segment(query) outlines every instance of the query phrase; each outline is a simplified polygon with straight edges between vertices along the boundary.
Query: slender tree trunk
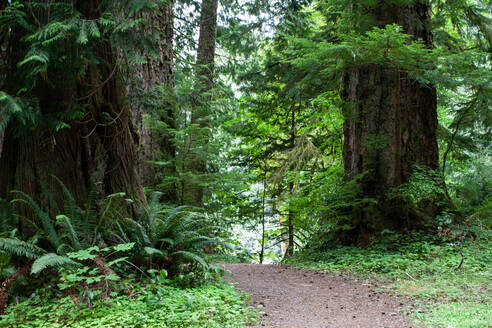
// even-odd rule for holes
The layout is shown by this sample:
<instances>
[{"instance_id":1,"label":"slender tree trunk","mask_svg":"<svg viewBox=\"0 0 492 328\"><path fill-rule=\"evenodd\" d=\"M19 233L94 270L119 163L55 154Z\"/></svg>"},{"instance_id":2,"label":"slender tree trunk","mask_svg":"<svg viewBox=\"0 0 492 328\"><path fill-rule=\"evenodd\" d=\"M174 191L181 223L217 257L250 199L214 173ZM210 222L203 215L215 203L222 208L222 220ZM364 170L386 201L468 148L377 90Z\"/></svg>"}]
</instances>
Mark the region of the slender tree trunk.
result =
<instances>
[{"instance_id":1,"label":"slender tree trunk","mask_svg":"<svg viewBox=\"0 0 492 328\"><path fill-rule=\"evenodd\" d=\"M376 199L378 204L370 203L364 206L353 208L353 229L348 236L350 240L366 244L373 234L384 229L389 229L398 231L419 226L430 221L436 213L435 203L430 203L421 211L417 211L398 197L390 197L389 193L395 188L408 181L416 164L435 170L438 166L436 91L434 87L421 84L396 68L376 65L365 65L349 71L344 77L342 96L348 103L345 113L344 134L345 139L343 153L345 171L348 177L352 179L362 175L359 181L361 192L360 197ZM402 25L406 34L422 39L429 48L432 44L430 29L430 9L427 2L416 1L407 5L390 5L382 4L371 12L363 12L379 21L379 26L395 23Z\"/></svg>"},{"instance_id":2,"label":"slender tree trunk","mask_svg":"<svg viewBox=\"0 0 492 328\"><path fill-rule=\"evenodd\" d=\"M288 243L286 255L291 256L293 255L294 247L294 212L292 208L291 200L289 200L288 224ZM293 105L291 111L291 118L290 141L290 148L292 151L295 147L296 135L295 124L296 116L295 109L295 105ZM294 189L294 182L290 180L289 185L289 197L292 198Z\"/></svg>"},{"instance_id":3,"label":"slender tree trunk","mask_svg":"<svg viewBox=\"0 0 492 328\"><path fill-rule=\"evenodd\" d=\"M288 216L288 241L286 253L287 256L291 256L293 255L294 247L294 227L293 223L294 217L294 213L292 209L289 209ZM293 185L292 181L290 184L289 182L289 195L292 196Z\"/></svg>"},{"instance_id":4,"label":"slender tree trunk","mask_svg":"<svg viewBox=\"0 0 492 328\"><path fill-rule=\"evenodd\" d=\"M261 245L260 256L260 264L262 264L264 259L265 241L265 209L266 189L266 164L265 166L265 173L263 179L263 183L262 204L261 224L262 228Z\"/></svg>"},{"instance_id":5,"label":"slender tree trunk","mask_svg":"<svg viewBox=\"0 0 492 328\"><path fill-rule=\"evenodd\" d=\"M143 185L158 189L164 193L164 200L176 202L176 187L173 183L166 182L166 178L175 175L174 159L176 154L174 139L172 131L175 127L174 111L171 104L174 97L173 44L174 29L173 24L173 1L163 4L159 4L152 11L141 14L144 24L143 30L136 32L143 35L150 35L156 40L158 52L157 56L143 54L147 60L145 64L133 66L127 65L126 79L127 83L127 91L132 109L134 123L138 129L140 137L140 142L138 150L138 157L137 170ZM164 166L152 163L156 161L169 163ZM164 128L155 122L162 122L167 126Z\"/></svg>"},{"instance_id":6,"label":"slender tree trunk","mask_svg":"<svg viewBox=\"0 0 492 328\"><path fill-rule=\"evenodd\" d=\"M13 198L11 191L20 190L33 197L43 209L54 213L54 206L50 198L60 205L63 201L63 194L53 177L58 177L67 187L78 201L82 204L87 200L91 191L95 189L101 197L118 192L125 192L129 197L144 200L143 193L136 170L136 146L137 134L131 119L131 114L128 107L124 105L125 88L119 77L115 52L107 41L97 49L102 63L89 65L83 84L77 77L78 72L67 69L48 68L46 80L40 80L30 92L30 97L38 99L41 115L53 115L60 114L81 106L85 108L85 118L68 122L71 126L57 131L51 126L40 123L33 129L23 129L22 135L18 135L19 122L11 121L5 132L3 153L0 159L0 197L9 199ZM22 60L25 51L24 44L20 41L23 35L13 30L12 42L9 46L13 49L11 63L15 68L18 61ZM76 9L90 19L99 18L101 2L97 1L78 2ZM77 56L77 45L70 42L64 50L68 61ZM20 77L11 71L6 73L8 84L12 89L17 86ZM19 207L20 214L32 217L32 213L25 207ZM15 95L16 89L6 90ZM47 193L51 193L52 197L46 197Z\"/></svg>"},{"instance_id":7,"label":"slender tree trunk","mask_svg":"<svg viewBox=\"0 0 492 328\"><path fill-rule=\"evenodd\" d=\"M209 131L210 125L210 101L212 100L211 93L214 83L214 67L216 43L217 23L217 14L218 0L202 0L199 41L197 50L196 73L197 85L195 89L196 97L192 110L191 117L191 123L198 125L200 131L193 131L193 135L190 136L191 152L191 156L187 159L191 164L188 169L193 175L186 185L186 196L189 198L187 202L195 206L202 206L204 192L203 181L200 181L207 172L208 142L211 136Z\"/></svg>"}]
</instances>

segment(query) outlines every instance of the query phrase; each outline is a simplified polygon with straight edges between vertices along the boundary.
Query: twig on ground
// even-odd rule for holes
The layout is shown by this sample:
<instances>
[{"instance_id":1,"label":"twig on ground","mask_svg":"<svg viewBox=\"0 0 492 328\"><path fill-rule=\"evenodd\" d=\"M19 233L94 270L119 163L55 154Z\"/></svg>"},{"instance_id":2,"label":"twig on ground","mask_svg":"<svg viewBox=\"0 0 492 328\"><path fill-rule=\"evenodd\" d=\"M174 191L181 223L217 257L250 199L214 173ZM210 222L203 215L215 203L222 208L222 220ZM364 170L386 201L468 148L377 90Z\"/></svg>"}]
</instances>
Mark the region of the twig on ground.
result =
<instances>
[{"instance_id":1,"label":"twig on ground","mask_svg":"<svg viewBox=\"0 0 492 328\"><path fill-rule=\"evenodd\" d=\"M417 281L417 279L416 279L409 274L410 273L405 272L405 273L408 277L414 281Z\"/></svg>"},{"instance_id":2,"label":"twig on ground","mask_svg":"<svg viewBox=\"0 0 492 328\"><path fill-rule=\"evenodd\" d=\"M459 250L461 259L459 265L454 269L455 271L459 270L462 266L464 262L464 257L463 253L462 248L457 249Z\"/></svg>"}]
</instances>

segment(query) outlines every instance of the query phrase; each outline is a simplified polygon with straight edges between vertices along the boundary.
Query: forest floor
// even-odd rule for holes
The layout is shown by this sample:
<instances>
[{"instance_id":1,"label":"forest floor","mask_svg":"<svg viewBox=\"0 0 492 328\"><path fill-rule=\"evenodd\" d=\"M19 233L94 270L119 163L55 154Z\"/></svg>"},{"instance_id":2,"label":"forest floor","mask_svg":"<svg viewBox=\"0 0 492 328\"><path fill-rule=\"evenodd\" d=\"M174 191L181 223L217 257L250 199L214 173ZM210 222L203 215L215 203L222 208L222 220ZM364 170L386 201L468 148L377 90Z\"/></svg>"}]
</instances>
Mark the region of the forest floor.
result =
<instances>
[{"instance_id":1,"label":"forest floor","mask_svg":"<svg viewBox=\"0 0 492 328\"><path fill-rule=\"evenodd\" d=\"M376 327L399 328L412 327L408 319L403 313L412 303L404 298L397 299L394 295L379 291L380 282L375 281L369 282L358 280L347 274L334 274L311 270L300 269L278 265L238 264L225 264L226 268L233 275L226 278L237 283L237 287L242 291L252 296L253 305L260 306L263 313L257 327L282 328L353 328L362 327L367 328Z\"/></svg>"}]
</instances>

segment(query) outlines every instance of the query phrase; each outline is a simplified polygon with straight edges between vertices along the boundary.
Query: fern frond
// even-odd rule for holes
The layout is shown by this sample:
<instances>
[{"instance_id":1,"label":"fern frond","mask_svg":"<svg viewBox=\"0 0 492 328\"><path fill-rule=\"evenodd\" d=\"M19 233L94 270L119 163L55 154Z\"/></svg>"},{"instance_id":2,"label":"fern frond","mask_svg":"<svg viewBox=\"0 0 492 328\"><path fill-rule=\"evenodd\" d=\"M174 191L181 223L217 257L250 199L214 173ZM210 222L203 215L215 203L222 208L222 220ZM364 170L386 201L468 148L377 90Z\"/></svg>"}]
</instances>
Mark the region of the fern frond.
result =
<instances>
[{"instance_id":1,"label":"fern frond","mask_svg":"<svg viewBox=\"0 0 492 328\"><path fill-rule=\"evenodd\" d=\"M188 215L184 217L175 217L170 220L167 229L170 232L176 232L174 233L183 232L189 232L194 231L193 227L196 223L193 219L193 217Z\"/></svg>"},{"instance_id":2,"label":"fern frond","mask_svg":"<svg viewBox=\"0 0 492 328\"><path fill-rule=\"evenodd\" d=\"M223 244L219 240L205 236L198 236L188 240L187 243L191 247L198 248L198 247ZM226 244L224 243L224 245L228 245Z\"/></svg>"},{"instance_id":3,"label":"fern frond","mask_svg":"<svg viewBox=\"0 0 492 328\"><path fill-rule=\"evenodd\" d=\"M23 60L17 64L20 67L27 64L28 63L37 63L41 65L47 65L49 61L49 57L47 53L45 52L41 52L37 54L32 54L27 57Z\"/></svg>"},{"instance_id":4,"label":"fern frond","mask_svg":"<svg viewBox=\"0 0 492 328\"><path fill-rule=\"evenodd\" d=\"M35 260L32 266L31 273L36 274L49 267L59 268L62 267L71 267L80 266L81 264L65 256L61 256L57 254L53 253L48 253Z\"/></svg>"},{"instance_id":5,"label":"fern frond","mask_svg":"<svg viewBox=\"0 0 492 328\"><path fill-rule=\"evenodd\" d=\"M11 238L0 238L0 249L10 254L13 254L31 259L35 259L40 257L45 251L37 246L33 244L17 239Z\"/></svg>"},{"instance_id":6,"label":"fern frond","mask_svg":"<svg viewBox=\"0 0 492 328\"><path fill-rule=\"evenodd\" d=\"M207 261L206 263L205 259L198 255L194 253L187 251L177 251L170 254L170 255L174 257L175 256L180 256L188 259L198 263L205 269L206 269L209 267Z\"/></svg>"},{"instance_id":7,"label":"fern frond","mask_svg":"<svg viewBox=\"0 0 492 328\"><path fill-rule=\"evenodd\" d=\"M23 192L15 190L11 192L19 194L25 197L27 199L15 199L14 202L22 202L28 205L33 210L40 220L42 224L44 232L46 233L47 237L51 242L56 249L61 243L61 241L50 218L48 214L44 212L32 198Z\"/></svg>"},{"instance_id":8,"label":"fern frond","mask_svg":"<svg viewBox=\"0 0 492 328\"><path fill-rule=\"evenodd\" d=\"M93 21L89 23L88 30L89 35L93 38L99 38L101 35L99 28L96 22L94 21Z\"/></svg>"},{"instance_id":9,"label":"fern frond","mask_svg":"<svg viewBox=\"0 0 492 328\"><path fill-rule=\"evenodd\" d=\"M73 226L70 218L65 215L58 215L56 218L57 222L58 222L69 232L71 241L72 241L73 247L73 248L78 250L82 248L81 244L79 240L78 235Z\"/></svg>"},{"instance_id":10,"label":"fern frond","mask_svg":"<svg viewBox=\"0 0 492 328\"><path fill-rule=\"evenodd\" d=\"M16 228L17 227L18 219L18 217L14 211L10 203L3 199L0 199L0 233L9 232Z\"/></svg>"},{"instance_id":11,"label":"fern frond","mask_svg":"<svg viewBox=\"0 0 492 328\"><path fill-rule=\"evenodd\" d=\"M17 99L2 91L0 91L0 104L2 108L2 114L0 117L0 130L4 130L7 126L12 116L23 112L22 107L18 99Z\"/></svg>"},{"instance_id":12,"label":"fern frond","mask_svg":"<svg viewBox=\"0 0 492 328\"><path fill-rule=\"evenodd\" d=\"M155 191L153 192L152 192L148 206L150 208L160 207L160 198L161 200L163 193L161 192Z\"/></svg>"},{"instance_id":13,"label":"fern frond","mask_svg":"<svg viewBox=\"0 0 492 328\"><path fill-rule=\"evenodd\" d=\"M132 219L127 218L126 221L126 222L131 224L137 230L134 232L138 234L138 238L142 241L141 243L145 245L147 245L151 244L151 240L144 226Z\"/></svg>"},{"instance_id":14,"label":"fern frond","mask_svg":"<svg viewBox=\"0 0 492 328\"><path fill-rule=\"evenodd\" d=\"M75 199L64 183L57 177L53 175L50 176L59 184L59 185L62 190L63 193L65 198L64 203L64 209L65 213L69 215L71 218L75 218L76 212L80 214L82 211L78 205Z\"/></svg>"},{"instance_id":15,"label":"fern frond","mask_svg":"<svg viewBox=\"0 0 492 328\"><path fill-rule=\"evenodd\" d=\"M162 196L162 192L153 192L151 196L151 200L148 206L144 207L146 215L146 220L149 227L149 233L153 239L155 237L160 220L159 218L163 211L162 205L159 202Z\"/></svg>"},{"instance_id":16,"label":"fern frond","mask_svg":"<svg viewBox=\"0 0 492 328\"><path fill-rule=\"evenodd\" d=\"M151 247L144 247L144 249L145 253L151 256L156 255L163 256L164 254L161 250Z\"/></svg>"},{"instance_id":17,"label":"fern frond","mask_svg":"<svg viewBox=\"0 0 492 328\"><path fill-rule=\"evenodd\" d=\"M182 205L174 208L168 213L167 217L171 219L185 212L186 208L187 209L192 207L186 205Z\"/></svg>"},{"instance_id":18,"label":"fern frond","mask_svg":"<svg viewBox=\"0 0 492 328\"><path fill-rule=\"evenodd\" d=\"M80 230L84 239L86 240L85 244L88 245L92 242L93 245L97 239L98 234L101 227L99 225L100 220L97 220L99 214L98 209L98 196L97 189L92 185L90 189L88 202L87 209L81 219L81 225Z\"/></svg>"},{"instance_id":19,"label":"fern frond","mask_svg":"<svg viewBox=\"0 0 492 328\"><path fill-rule=\"evenodd\" d=\"M43 180L41 180L39 181L41 188L41 197L45 197L53 208L56 214L61 212L57 202L55 201L53 192L50 189Z\"/></svg>"},{"instance_id":20,"label":"fern frond","mask_svg":"<svg viewBox=\"0 0 492 328\"><path fill-rule=\"evenodd\" d=\"M164 244L168 244L170 249L171 248L175 245L175 240L174 240L170 238L160 238L162 239L158 239L154 244L158 244L161 246L158 248L163 249L164 249Z\"/></svg>"},{"instance_id":21,"label":"fern frond","mask_svg":"<svg viewBox=\"0 0 492 328\"><path fill-rule=\"evenodd\" d=\"M121 225L120 222L116 221L115 223L121 235L120 235L113 231L112 234L114 236L120 240L122 242L126 243L130 242L131 239L128 236ZM140 240L136 240L137 244L139 244Z\"/></svg>"}]
</instances>

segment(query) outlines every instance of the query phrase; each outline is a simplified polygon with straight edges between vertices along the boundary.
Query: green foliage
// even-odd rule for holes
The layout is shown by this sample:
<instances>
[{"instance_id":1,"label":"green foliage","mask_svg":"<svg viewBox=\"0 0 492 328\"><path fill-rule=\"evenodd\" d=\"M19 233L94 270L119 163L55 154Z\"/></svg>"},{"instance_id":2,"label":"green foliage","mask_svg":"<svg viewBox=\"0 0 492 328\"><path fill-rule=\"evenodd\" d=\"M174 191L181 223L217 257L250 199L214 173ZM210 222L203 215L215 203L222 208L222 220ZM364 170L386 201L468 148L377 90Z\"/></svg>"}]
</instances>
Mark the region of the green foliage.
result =
<instances>
[{"instance_id":1,"label":"green foliage","mask_svg":"<svg viewBox=\"0 0 492 328\"><path fill-rule=\"evenodd\" d=\"M219 252L217 251L212 254L208 254L204 255L204 257L208 263L252 263L254 258L253 259L253 255L246 250L243 250L242 252L230 254L225 252Z\"/></svg>"},{"instance_id":2,"label":"green foliage","mask_svg":"<svg viewBox=\"0 0 492 328\"><path fill-rule=\"evenodd\" d=\"M30 259L36 259L41 256L44 252L44 250L33 244L28 242L13 238L0 238L0 249L5 252Z\"/></svg>"},{"instance_id":3,"label":"green foliage","mask_svg":"<svg viewBox=\"0 0 492 328\"><path fill-rule=\"evenodd\" d=\"M483 219L484 224L490 227L492 224L491 220L492 216L492 162L486 148L484 150L470 156L471 158L454 163L447 177L447 183L457 206L462 210L465 215L472 216L476 216Z\"/></svg>"},{"instance_id":4,"label":"green foliage","mask_svg":"<svg viewBox=\"0 0 492 328\"><path fill-rule=\"evenodd\" d=\"M0 91L0 103L2 107L2 114L0 117L0 130L4 130L7 126L9 122L13 115L22 111L22 108L18 100L2 91Z\"/></svg>"},{"instance_id":5,"label":"green foliage","mask_svg":"<svg viewBox=\"0 0 492 328\"><path fill-rule=\"evenodd\" d=\"M57 254L53 253L49 253L44 255L43 255L36 259L33 264L31 270L31 274L36 274L40 272L49 267L58 268L68 266L74 267L80 264L72 260L66 256L61 256Z\"/></svg>"},{"instance_id":6,"label":"green foliage","mask_svg":"<svg viewBox=\"0 0 492 328\"><path fill-rule=\"evenodd\" d=\"M487 27L490 22L490 4L465 1L449 1L429 2L432 10L433 47L406 33L402 27L395 24L382 25L375 13L390 9L380 1L362 1L333 0L313 2L309 5L294 7L274 31L274 36L262 45L262 63L243 76L248 80L242 82L241 116L233 126L242 140L237 151L239 164L246 165L255 176L249 184L258 183L265 176L269 177L270 188L267 202L274 203L277 211L275 219L286 222L285 213L294 213L295 239L299 246L320 244L338 240L339 233L350 229L354 223L349 209L375 204L376 199L358 199L356 185L344 181L341 161L343 118L350 117L349 104L343 103L338 96L344 74L356 68L376 65L393 70L424 85L437 88L441 112L439 134L443 174L417 167L411 179L399 188L388 191L388 197L400 197L411 206L417 215L432 225L439 225L446 221L452 222L454 214L471 211L465 195L469 187L470 200L480 198L484 206L474 208L487 212L488 191L480 181L487 174L482 174L466 184L460 183L460 193L443 184L452 180L449 176L460 170L466 171L472 167L463 167L463 161L479 149L488 149L490 137L490 80L490 32ZM377 133L366 138L366 147L385 148L388 141ZM437 202L439 206L453 208L434 218L426 212L428 204ZM393 5L402 5L413 1L394 1ZM279 237L285 238L285 225ZM236 204L244 206L244 197ZM488 166L486 159L480 166ZM292 192L287 187L293 182ZM311 112L310 104L317 112ZM460 201L455 197L462 193Z\"/></svg>"},{"instance_id":7,"label":"green foliage","mask_svg":"<svg viewBox=\"0 0 492 328\"><path fill-rule=\"evenodd\" d=\"M39 107L39 98L43 97L38 88L42 85L53 90L65 88L66 79L76 80L78 88L85 94L94 88L90 75L90 70L107 64L108 52L118 49L128 63L143 62L140 52L145 52L152 56L156 55L157 43L151 35L142 32L139 28L144 22L136 17L156 7L156 0L114 1L103 1L93 8L86 4L64 2L26 1L15 0L8 2L0 12L0 33L5 51L9 52L9 58L4 57L0 62L2 67L10 65L9 70L2 69L1 75L6 81L1 83L0 103L2 107L0 118L0 130L5 129L10 121L18 135L31 130L40 129L59 130L65 128L69 128L74 121L79 120L85 116L89 107L84 101L85 95L74 95L73 104L67 108L63 106L62 110L46 110Z\"/></svg>"},{"instance_id":8,"label":"green foliage","mask_svg":"<svg viewBox=\"0 0 492 328\"><path fill-rule=\"evenodd\" d=\"M418 207L423 201L435 201L439 199L445 204L446 191L446 187L440 172L422 167L415 166L412 175L408 181L397 188L397 190L390 191L388 196L391 198L394 197L400 197L405 200L414 207Z\"/></svg>"},{"instance_id":9,"label":"green foliage","mask_svg":"<svg viewBox=\"0 0 492 328\"><path fill-rule=\"evenodd\" d=\"M0 246L4 276L28 260L33 260L32 274L44 273L43 284L63 289L56 297L68 295L91 306L74 308L68 298L52 299L42 306L40 296L14 307L0 326L109 326L118 322L127 326L240 327L248 313L229 287L207 285L187 292L169 287L201 284L222 274L210 261L231 260L230 253L250 262L256 255L238 248L232 251L216 237L229 237L238 226L264 232L267 251L286 239L288 219L293 224L295 248L333 246L354 223L349 209L372 205L376 199L359 199L357 180L346 182L342 160L344 118L351 114L339 96L343 75L354 68L375 64L393 70L437 90L440 116L439 136L442 174L417 167L410 181L388 193L388 197L400 197L421 211L427 200L452 201L463 219L457 227L450 210L431 220L448 240L425 236L403 237L384 229L382 241L365 249L338 247L313 253L306 251L291 261L300 265L395 279L394 288L433 301L440 297L457 300L418 317L438 326L443 315L449 317L448 325L490 326L485 305L489 295L481 289L490 279L490 236L482 230L491 226L492 206L490 171L491 80L490 59L490 2L461 0L430 1L434 44L431 48L407 34L396 24L381 26L371 12L383 4L373 0L282 1L252 1L223 3L219 21L215 87L198 100L195 91L201 77L194 76L194 38L197 22L196 2L175 3L173 14L175 36L172 83L155 87L129 100L130 106L143 106L147 112L143 121L152 129L153 138L169 141L173 148L172 154L160 154L154 164L166 169L157 174L162 183L153 189L171 190L177 196L169 201L178 204L191 203L190 185L204 188L204 209L164 204L160 193L151 194L148 205L134 204L123 191L99 200L94 191L83 206L56 177L64 199L62 208L43 190L50 204L37 204L31 195L15 192L14 207L25 207L37 217L33 221L17 215L11 203L0 200ZM152 62L165 45L154 39L155 29L144 18L167 1L151 0L99 1L96 9L86 1L12 1L5 2L0 13L0 57L0 130L12 128L17 137L26 132L58 132L92 119L98 129L115 118L105 112L94 119L95 97L120 74L119 69ZM40 108L46 90L61 90L63 105L59 108ZM149 276L149 285L133 288L134 282L120 279L135 272ZM389 142L377 133L365 139L365 147L384 148ZM35 235L17 236L22 222ZM450 314L459 309L471 310L472 316ZM390 5L412 4L410 0L385 1ZM66 81L75 81L71 90L64 90ZM204 248L225 254L204 254ZM206 163L205 168L196 169L196 162ZM29 294L38 284L24 291ZM117 65L111 58L117 53Z\"/></svg>"},{"instance_id":10,"label":"green foliage","mask_svg":"<svg viewBox=\"0 0 492 328\"><path fill-rule=\"evenodd\" d=\"M5 233L10 232L17 227L18 222L18 218L11 204L5 200L4 199L0 199L0 232Z\"/></svg>"},{"instance_id":11,"label":"green foliage","mask_svg":"<svg viewBox=\"0 0 492 328\"><path fill-rule=\"evenodd\" d=\"M120 277L114 270L123 273L126 268L123 264L128 264L127 257L119 254L115 256L118 252L130 252L134 246L133 242L128 244L120 244L102 249L96 246L74 252L68 253L66 258L76 265L66 266L58 270L60 277L57 285L60 290L65 291L71 295L77 302L86 301L90 307L96 299L102 299L126 293L126 284L120 284ZM107 261L112 257L112 261Z\"/></svg>"},{"instance_id":12,"label":"green foliage","mask_svg":"<svg viewBox=\"0 0 492 328\"><path fill-rule=\"evenodd\" d=\"M195 327L238 328L246 326L257 321L258 314L254 309L245 304L245 296L238 293L233 287L220 284L210 284L191 289L180 289L155 283L144 286L134 286L134 296L119 296L106 301L94 301L91 308L85 307L74 307L70 298L52 299L48 301L36 295L27 301L11 307L5 316L0 319L0 327L15 327L19 328L38 327L54 328L59 327L136 327L153 327L157 326L174 327Z\"/></svg>"},{"instance_id":13,"label":"green foliage","mask_svg":"<svg viewBox=\"0 0 492 328\"><path fill-rule=\"evenodd\" d=\"M434 305L425 311L418 312L414 314L415 321L425 322L426 327L443 327L470 328L487 327L491 325L490 317L492 314L490 310L490 306L486 303L461 301L457 301L452 303Z\"/></svg>"},{"instance_id":14,"label":"green foliage","mask_svg":"<svg viewBox=\"0 0 492 328\"><path fill-rule=\"evenodd\" d=\"M208 270L209 266L201 255L205 246L211 246L221 244L220 240L208 237L204 234L209 228L202 224L203 214L193 211L190 207L184 206L168 209L160 201L161 193L153 192L148 206L141 206L139 219L134 219L125 217L121 217L114 223L117 228L115 235L120 240L126 243L135 241L136 247L136 256L154 263L159 263L176 272L186 267L186 270Z\"/></svg>"},{"instance_id":15,"label":"green foliage","mask_svg":"<svg viewBox=\"0 0 492 328\"><path fill-rule=\"evenodd\" d=\"M24 198L13 199L12 203L24 203L33 211L38 220L23 219L31 224L37 232L38 243L41 240L46 240L49 246L45 247L47 252L58 253L62 255L69 251L78 250L89 247L103 239L100 230L108 218L112 213L114 203L112 195L108 196L101 214L96 211L96 202L92 197L89 201L88 208L83 210L76 204L75 200L66 187L62 182L55 178L60 185L65 195L63 210L58 209L58 205L54 201L52 197L49 197L52 206L60 212L52 216L52 215L45 211L28 195L19 191L13 191L14 194L20 195ZM39 221L42 226L37 226Z\"/></svg>"},{"instance_id":16,"label":"green foliage","mask_svg":"<svg viewBox=\"0 0 492 328\"><path fill-rule=\"evenodd\" d=\"M38 204L28 195L20 191L13 191L13 193L19 194L25 198L16 199L12 202L21 202L27 204L33 211L41 223L42 227L37 227L35 223L32 223L38 230L43 232L45 236L51 244L54 249L58 249L61 245L61 241L60 237L56 231L53 220L51 219L49 214L42 210Z\"/></svg>"},{"instance_id":17,"label":"green foliage","mask_svg":"<svg viewBox=\"0 0 492 328\"><path fill-rule=\"evenodd\" d=\"M12 202L26 204L37 215L37 221L26 221L36 228L37 233L33 238L22 240L15 237L15 232L7 238L0 238L0 250L9 255L16 255L7 260L13 260L12 265L16 266L28 259L34 260L31 269L31 275L36 275L45 270L58 273L58 287L79 301L87 301L89 305L99 298L107 298L112 293L118 293L122 286L115 286L113 282L119 280L119 275L115 272L130 272L134 269L142 270L129 261L136 261L150 267L168 268L175 276L181 272L187 272L177 284L187 285L196 285L218 276L224 272L210 265L202 257L202 246L218 245L219 241L200 234L203 230L199 221L201 214L190 211L186 206L168 210L159 202L160 194L154 194L148 206L141 206L140 221L124 217L124 208L129 202L124 193L109 195L102 204L97 204L97 210L93 199L89 199L88 208L84 209L78 206L75 200L63 183L58 181L65 195L65 202L60 214L50 214L42 210L31 197L23 193L18 192L22 197ZM10 204L3 202L4 213L15 216ZM53 275L46 275L45 283L54 279ZM123 252L129 256L119 256ZM57 204L53 204L53 208L58 208ZM38 228L36 222L42 223ZM194 275L194 270L200 273Z\"/></svg>"}]
</instances>

